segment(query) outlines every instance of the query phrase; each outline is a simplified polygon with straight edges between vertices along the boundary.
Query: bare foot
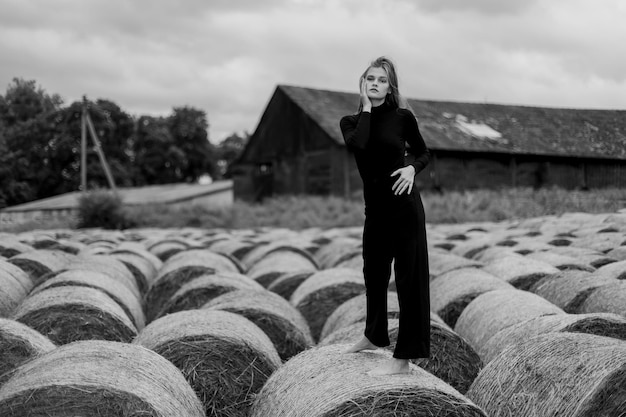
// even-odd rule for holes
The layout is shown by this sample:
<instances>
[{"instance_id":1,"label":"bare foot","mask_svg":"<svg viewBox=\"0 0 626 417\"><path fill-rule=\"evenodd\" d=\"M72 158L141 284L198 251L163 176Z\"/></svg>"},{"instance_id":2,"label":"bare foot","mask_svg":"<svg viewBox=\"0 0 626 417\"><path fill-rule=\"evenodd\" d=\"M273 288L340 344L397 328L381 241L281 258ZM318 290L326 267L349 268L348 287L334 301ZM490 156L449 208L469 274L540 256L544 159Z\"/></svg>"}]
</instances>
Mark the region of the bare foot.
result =
<instances>
[{"instance_id":1,"label":"bare foot","mask_svg":"<svg viewBox=\"0 0 626 417\"><path fill-rule=\"evenodd\" d=\"M368 375L374 376L385 375L401 374L410 373L409 360L403 359L392 358L375 368L368 372Z\"/></svg>"},{"instance_id":2,"label":"bare foot","mask_svg":"<svg viewBox=\"0 0 626 417\"><path fill-rule=\"evenodd\" d=\"M368 338L364 336L363 337L363 338L356 343L356 344L344 351L344 353L352 353L359 352L365 350L374 350L378 348L379 347L370 342Z\"/></svg>"}]
</instances>

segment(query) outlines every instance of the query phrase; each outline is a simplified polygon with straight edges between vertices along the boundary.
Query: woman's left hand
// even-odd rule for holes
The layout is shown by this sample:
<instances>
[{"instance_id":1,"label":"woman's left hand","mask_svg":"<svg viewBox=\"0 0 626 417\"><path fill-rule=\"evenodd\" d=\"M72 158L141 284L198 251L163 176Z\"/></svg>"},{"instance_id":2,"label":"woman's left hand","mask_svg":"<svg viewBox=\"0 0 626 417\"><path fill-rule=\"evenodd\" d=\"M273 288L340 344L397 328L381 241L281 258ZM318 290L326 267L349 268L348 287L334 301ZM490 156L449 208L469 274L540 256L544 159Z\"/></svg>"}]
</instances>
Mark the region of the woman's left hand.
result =
<instances>
[{"instance_id":1,"label":"woman's left hand","mask_svg":"<svg viewBox=\"0 0 626 417\"><path fill-rule=\"evenodd\" d=\"M395 182L392 187L392 189L395 195L400 195L406 191L408 195L412 190L415 174L415 169L412 165L408 165L408 166L398 169L391 174L392 177L398 175L399 175L398 179Z\"/></svg>"}]
</instances>

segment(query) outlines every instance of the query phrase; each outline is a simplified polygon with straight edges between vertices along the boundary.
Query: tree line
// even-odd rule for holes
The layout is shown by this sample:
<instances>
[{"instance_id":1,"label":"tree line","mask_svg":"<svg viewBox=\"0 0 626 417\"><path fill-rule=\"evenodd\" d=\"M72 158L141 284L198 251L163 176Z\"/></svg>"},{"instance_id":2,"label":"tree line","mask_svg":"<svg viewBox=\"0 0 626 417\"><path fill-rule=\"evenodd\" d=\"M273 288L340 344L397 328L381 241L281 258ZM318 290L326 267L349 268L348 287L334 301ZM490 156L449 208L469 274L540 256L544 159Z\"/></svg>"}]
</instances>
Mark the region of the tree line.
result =
<instances>
[{"instance_id":1,"label":"tree line","mask_svg":"<svg viewBox=\"0 0 626 417\"><path fill-rule=\"evenodd\" d=\"M212 144L208 137L208 122L206 112L189 106L174 107L170 115L157 117L144 115L133 117L111 100L97 99L86 104L116 186L125 187L184 182L191 183L206 175L216 179L227 176L228 165L240 154L248 137L233 134L217 145ZM0 208L80 189L81 131L82 100L66 105L58 94L49 94L33 80L15 78L8 86L5 94L0 96ZM88 189L108 187L107 179L91 141L88 136L87 167Z\"/></svg>"}]
</instances>

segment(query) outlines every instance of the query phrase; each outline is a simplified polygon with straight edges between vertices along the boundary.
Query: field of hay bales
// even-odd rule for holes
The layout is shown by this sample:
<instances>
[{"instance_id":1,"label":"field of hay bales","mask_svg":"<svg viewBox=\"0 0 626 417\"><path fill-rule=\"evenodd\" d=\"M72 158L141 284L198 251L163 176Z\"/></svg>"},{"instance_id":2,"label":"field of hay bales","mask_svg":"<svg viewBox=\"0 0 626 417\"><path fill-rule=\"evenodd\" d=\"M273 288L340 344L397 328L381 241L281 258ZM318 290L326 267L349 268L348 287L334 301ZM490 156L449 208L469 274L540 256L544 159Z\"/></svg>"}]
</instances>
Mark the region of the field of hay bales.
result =
<instances>
[{"instance_id":1,"label":"field of hay bales","mask_svg":"<svg viewBox=\"0 0 626 417\"><path fill-rule=\"evenodd\" d=\"M389 299L390 348L352 354L341 353L363 333L365 317L361 249L361 227L290 228L276 227L234 228L139 228L117 231L98 229L52 229L0 234L0 416L56 415L159 416L535 416L626 416L626 211L601 213L571 212L513 220L428 224L431 301L431 358L415 360L410 374L381 377L369 376L366 372L390 356L397 332L399 309L391 281Z\"/></svg>"}]
</instances>

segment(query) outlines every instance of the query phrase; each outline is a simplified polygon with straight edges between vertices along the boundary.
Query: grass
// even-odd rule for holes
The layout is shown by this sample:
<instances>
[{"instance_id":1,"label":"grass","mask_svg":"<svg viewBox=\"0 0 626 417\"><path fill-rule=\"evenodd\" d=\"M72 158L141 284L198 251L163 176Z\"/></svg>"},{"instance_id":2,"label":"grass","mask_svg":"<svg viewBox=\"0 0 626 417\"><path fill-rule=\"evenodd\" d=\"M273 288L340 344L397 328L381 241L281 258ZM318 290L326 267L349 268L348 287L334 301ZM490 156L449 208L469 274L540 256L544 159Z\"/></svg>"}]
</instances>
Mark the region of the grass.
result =
<instances>
[{"instance_id":1,"label":"grass","mask_svg":"<svg viewBox=\"0 0 626 417\"><path fill-rule=\"evenodd\" d=\"M183 227L218 228L284 227L297 230L312 227L326 228L362 225L364 220L362 194L356 193L351 198L311 196L277 196L255 204L236 200L232 207L219 209L195 205L174 208L164 205L127 208L126 212L136 227L178 228ZM574 191L555 187L535 190L531 188L513 188L449 191L442 193L423 191L421 195L425 209L427 223L460 223L478 221L499 221L507 219L519 219L550 215L560 215L566 212L604 213L613 212L626 207L626 189L605 189L585 191ZM34 221L23 225L0 228L5 231L16 232L39 229L76 228L76 221Z\"/></svg>"}]
</instances>

